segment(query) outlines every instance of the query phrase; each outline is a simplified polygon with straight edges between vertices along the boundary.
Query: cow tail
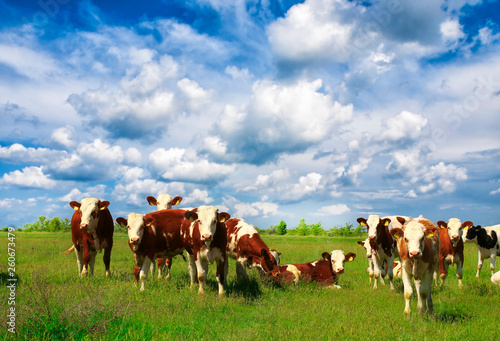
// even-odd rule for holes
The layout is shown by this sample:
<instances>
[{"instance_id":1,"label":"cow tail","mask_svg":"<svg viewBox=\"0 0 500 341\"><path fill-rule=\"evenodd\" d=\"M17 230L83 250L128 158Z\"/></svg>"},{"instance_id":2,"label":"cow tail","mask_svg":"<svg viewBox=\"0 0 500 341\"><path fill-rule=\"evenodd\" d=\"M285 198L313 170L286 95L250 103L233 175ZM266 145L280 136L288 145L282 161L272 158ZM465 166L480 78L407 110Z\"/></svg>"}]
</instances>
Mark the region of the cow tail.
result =
<instances>
[{"instance_id":1,"label":"cow tail","mask_svg":"<svg viewBox=\"0 0 500 341\"><path fill-rule=\"evenodd\" d=\"M75 248L75 247L73 244L68 250L61 254L62 255L67 255L72 252Z\"/></svg>"}]
</instances>

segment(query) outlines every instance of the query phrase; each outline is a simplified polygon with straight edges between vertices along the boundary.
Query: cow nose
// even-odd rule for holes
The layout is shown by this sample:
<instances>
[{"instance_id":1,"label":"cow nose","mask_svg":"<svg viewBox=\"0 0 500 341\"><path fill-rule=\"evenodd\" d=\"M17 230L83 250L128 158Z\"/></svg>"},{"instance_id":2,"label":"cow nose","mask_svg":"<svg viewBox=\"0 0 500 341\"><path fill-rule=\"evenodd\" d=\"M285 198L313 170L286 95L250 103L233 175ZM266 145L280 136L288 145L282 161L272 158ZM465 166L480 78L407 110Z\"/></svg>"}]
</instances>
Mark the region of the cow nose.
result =
<instances>
[{"instance_id":1,"label":"cow nose","mask_svg":"<svg viewBox=\"0 0 500 341\"><path fill-rule=\"evenodd\" d=\"M88 225L84 223L81 223L80 226L81 229L86 229Z\"/></svg>"},{"instance_id":2,"label":"cow nose","mask_svg":"<svg viewBox=\"0 0 500 341\"><path fill-rule=\"evenodd\" d=\"M459 238L459 236L457 235L453 235L452 238L454 240L458 240Z\"/></svg>"},{"instance_id":3,"label":"cow nose","mask_svg":"<svg viewBox=\"0 0 500 341\"><path fill-rule=\"evenodd\" d=\"M420 252L418 251L414 251L410 253L410 256L414 258L420 258Z\"/></svg>"},{"instance_id":4,"label":"cow nose","mask_svg":"<svg viewBox=\"0 0 500 341\"><path fill-rule=\"evenodd\" d=\"M339 273L343 273L344 272L344 268L338 268L337 271Z\"/></svg>"},{"instance_id":5,"label":"cow nose","mask_svg":"<svg viewBox=\"0 0 500 341\"><path fill-rule=\"evenodd\" d=\"M370 241L371 240L374 240L375 238L375 236L369 236Z\"/></svg>"},{"instance_id":6,"label":"cow nose","mask_svg":"<svg viewBox=\"0 0 500 341\"><path fill-rule=\"evenodd\" d=\"M371 258L372 257L371 253L370 255L367 255L367 258Z\"/></svg>"},{"instance_id":7,"label":"cow nose","mask_svg":"<svg viewBox=\"0 0 500 341\"><path fill-rule=\"evenodd\" d=\"M211 241L212 239L212 235L210 234L203 234L202 237L202 241Z\"/></svg>"},{"instance_id":8,"label":"cow nose","mask_svg":"<svg viewBox=\"0 0 500 341\"><path fill-rule=\"evenodd\" d=\"M137 243L138 242L138 238L131 238L130 240L132 244Z\"/></svg>"}]
</instances>

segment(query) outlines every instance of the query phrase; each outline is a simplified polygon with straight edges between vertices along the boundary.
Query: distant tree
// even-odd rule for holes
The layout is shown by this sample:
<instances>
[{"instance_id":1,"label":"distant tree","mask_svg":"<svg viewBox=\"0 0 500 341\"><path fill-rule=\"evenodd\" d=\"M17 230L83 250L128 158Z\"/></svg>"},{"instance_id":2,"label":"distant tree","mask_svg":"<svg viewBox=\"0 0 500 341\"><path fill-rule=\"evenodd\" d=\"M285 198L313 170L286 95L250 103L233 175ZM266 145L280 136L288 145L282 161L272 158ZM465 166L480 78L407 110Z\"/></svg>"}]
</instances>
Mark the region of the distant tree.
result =
<instances>
[{"instance_id":1,"label":"distant tree","mask_svg":"<svg viewBox=\"0 0 500 341\"><path fill-rule=\"evenodd\" d=\"M297 230L297 234L301 236L305 236L309 234L309 228L307 224L306 225L305 220L303 217L299 222L299 224L296 230Z\"/></svg>"},{"instance_id":2,"label":"distant tree","mask_svg":"<svg viewBox=\"0 0 500 341\"><path fill-rule=\"evenodd\" d=\"M285 235L287 232L287 225L285 221L283 220L281 220L279 225L277 227L277 234L280 235Z\"/></svg>"},{"instance_id":3,"label":"distant tree","mask_svg":"<svg viewBox=\"0 0 500 341\"><path fill-rule=\"evenodd\" d=\"M267 234L272 235L277 234L277 225L270 225L270 226L266 231Z\"/></svg>"},{"instance_id":4,"label":"distant tree","mask_svg":"<svg viewBox=\"0 0 500 341\"><path fill-rule=\"evenodd\" d=\"M311 224L310 227L310 231L313 235L318 236L323 234L324 230L324 229L322 226L321 222L317 222L319 223Z\"/></svg>"}]
</instances>

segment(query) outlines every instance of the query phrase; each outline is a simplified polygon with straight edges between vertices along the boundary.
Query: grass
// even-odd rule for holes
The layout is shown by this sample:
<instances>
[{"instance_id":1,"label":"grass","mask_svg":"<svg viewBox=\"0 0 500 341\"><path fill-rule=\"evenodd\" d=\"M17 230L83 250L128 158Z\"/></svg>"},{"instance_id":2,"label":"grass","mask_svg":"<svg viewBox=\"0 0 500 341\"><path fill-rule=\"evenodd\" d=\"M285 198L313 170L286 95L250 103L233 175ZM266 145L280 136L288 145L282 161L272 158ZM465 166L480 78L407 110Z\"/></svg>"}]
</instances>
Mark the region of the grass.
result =
<instances>
[{"instance_id":1,"label":"grass","mask_svg":"<svg viewBox=\"0 0 500 341\"><path fill-rule=\"evenodd\" d=\"M307 262L320 259L322 252L337 249L357 253L358 257L351 263L346 263L346 273L339 278L340 290L325 289L315 284L300 284L296 286L281 286L259 277L255 270L249 270L250 281L246 283L236 281L234 261L230 260L227 290L225 297L218 297L214 265L210 266L206 296L199 297L196 289L190 289L187 263L180 258L174 259L171 281L148 278L145 292L140 292L133 284L133 258L124 235L116 234L111 260L112 279L105 279L101 253L97 257L94 277L78 279L75 255L60 256L71 244L70 233L16 233L16 269L19 280L16 292L16 334L7 333L6 327L7 297L6 278L7 268L4 261L0 262L0 300L2 308L0 338L10 340L166 340L334 340L499 340L498 323L500 315L500 288L489 281L489 269L484 267L479 279L475 278L477 253L475 245L465 244L464 289L459 288L454 274L455 266L451 268L444 288L433 288L434 313L422 316L416 315L416 298L412 299L412 317L406 320L403 315L404 303L402 283L400 279L395 280L396 291L391 293L387 285L374 291L368 280L363 248L356 243L359 237L332 237L262 235L267 244L281 252L282 264ZM6 248L7 233L0 233L0 246Z\"/></svg>"}]
</instances>

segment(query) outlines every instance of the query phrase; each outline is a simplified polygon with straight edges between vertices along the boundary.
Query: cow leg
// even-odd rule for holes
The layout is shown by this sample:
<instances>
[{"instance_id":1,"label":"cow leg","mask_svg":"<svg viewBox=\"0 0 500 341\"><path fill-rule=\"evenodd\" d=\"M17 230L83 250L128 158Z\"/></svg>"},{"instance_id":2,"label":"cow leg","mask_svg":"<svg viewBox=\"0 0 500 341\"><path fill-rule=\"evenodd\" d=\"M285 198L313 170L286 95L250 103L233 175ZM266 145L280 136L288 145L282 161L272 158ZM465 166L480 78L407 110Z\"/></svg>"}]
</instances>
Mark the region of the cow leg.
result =
<instances>
[{"instance_id":1,"label":"cow leg","mask_svg":"<svg viewBox=\"0 0 500 341\"><path fill-rule=\"evenodd\" d=\"M393 291L395 290L393 283L393 279L394 275L393 271L394 261L394 256L390 257L389 256L387 263L387 275L390 286L390 290Z\"/></svg>"},{"instance_id":2,"label":"cow leg","mask_svg":"<svg viewBox=\"0 0 500 341\"><path fill-rule=\"evenodd\" d=\"M492 254L491 252L490 261L490 265L491 275L493 275L495 271L494 272L495 267L496 255L496 251L494 247L493 250Z\"/></svg>"},{"instance_id":3,"label":"cow leg","mask_svg":"<svg viewBox=\"0 0 500 341\"><path fill-rule=\"evenodd\" d=\"M172 265L172 260L174 260L170 257L165 259L164 262L162 269L162 273L166 275L165 279L168 280L171 278L171 274L170 270Z\"/></svg>"},{"instance_id":4,"label":"cow leg","mask_svg":"<svg viewBox=\"0 0 500 341\"><path fill-rule=\"evenodd\" d=\"M425 290L422 286L422 278L414 278L414 282L416 291L417 301L417 310L420 315L424 312L427 305L426 298L427 300L427 295L425 294Z\"/></svg>"},{"instance_id":5,"label":"cow leg","mask_svg":"<svg viewBox=\"0 0 500 341\"><path fill-rule=\"evenodd\" d=\"M246 264L245 260L239 261L241 260L237 260L236 263L236 272L238 281L241 280L243 280L248 281L249 279L248 275L246 271Z\"/></svg>"},{"instance_id":6,"label":"cow leg","mask_svg":"<svg viewBox=\"0 0 500 341\"><path fill-rule=\"evenodd\" d=\"M456 274L458 281L458 286L461 287L463 286L462 282L463 270L463 261L461 260L460 259L457 263L457 267Z\"/></svg>"},{"instance_id":7,"label":"cow leg","mask_svg":"<svg viewBox=\"0 0 500 341\"><path fill-rule=\"evenodd\" d=\"M191 283L191 287L193 287L197 282L198 284L197 273L197 269L195 260L193 255L192 255L188 253L189 269Z\"/></svg>"},{"instance_id":8,"label":"cow leg","mask_svg":"<svg viewBox=\"0 0 500 341\"><path fill-rule=\"evenodd\" d=\"M95 263L97 252L95 251L91 251L90 254L89 268L89 272L90 276L92 276L94 275L94 271Z\"/></svg>"},{"instance_id":9,"label":"cow leg","mask_svg":"<svg viewBox=\"0 0 500 341\"><path fill-rule=\"evenodd\" d=\"M75 247L75 251L77 260L78 272L79 276L81 275L83 267L83 248L80 247L80 250L77 250Z\"/></svg>"},{"instance_id":10,"label":"cow leg","mask_svg":"<svg viewBox=\"0 0 500 341\"><path fill-rule=\"evenodd\" d=\"M374 284L373 289L378 289L378 280L380 276L381 273L380 268L381 264L381 259L376 256L374 257L373 258L374 276Z\"/></svg>"},{"instance_id":11,"label":"cow leg","mask_svg":"<svg viewBox=\"0 0 500 341\"><path fill-rule=\"evenodd\" d=\"M147 279L147 275L151 265L151 260L147 255L145 258L144 256L144 261L142 266L140 272L139 276L141 284L140 291L144 291L145 289L145 280Z\"/></svg>"},{"instance_id":12,"label":"cow leg","mask_svg":"<svg viewBox=\"0 0 500 341\"><path fill-rule=\"evenodd\" d=\"M427 312L432 313L433 311L433 303L431 295L432 279L431 275L430 273L425 275L425 277L422 282L421 296L424 304L424 313L427 308Z\"/></svg>"},{"instance_id":13,"label":"cow leg","mask_svg":"<svg viewBox=\"0 0 500 341\"><path fill-rule=\"evenodd\" d=\"M151 276L152 278L156 269L156 262L153 260L150 265L149 270ZM159 274L161 278L161 274L159 270ZM158 259L160 259L159 257Z\"/></svg>"},{"instance_id":14,"label":"cow leg","mask_svg":"<svg viewBox=\"0 0 500 341\"><path fill-rule=\"evenodd\" d=\"M404 291L405 303L405 307L404 314L408 316L411 314L410 303L410 301L413 291L412 285L410 276L405 266L403 266L402 271L402 276Z\"/></svg>"},{"instance_id":15,"label":"cow leg","mask_svg":"<svg viewBox=\"0 0 500 341\"><path fill-rule=\"evenodd\" d=\"M481 269L482 268L483 260L482 256L480 251L478 251L478 263L476 275L476 278L479 278Z\"/></svg>"},{"instance_id":16,"label":"cow leg","mask_svg":"<svg viewBox=\"0 0 500 341\"><path fill-rule=\"evenodd\" d=\"M440 268L440 285L443 286L445 282L448 273L449 263L445 260L447 259L443 259L442 261L439 262ZM441 260L441 256L440 259Z\"/></svg>"},{"instance_id":17,"label":"cow leg","mask_svg":"<svg viewBox=\"0 0 500 341\"><path fill-rule=\"evenodd\" d=\"M373 261L371 258L367 261L369 262L368 270L367 268L369 275L369 281L371 284L372 280L372 279L374 275L374 268Z\"/></svg>"},{"instance_id":18,"label":"cow leg","mask_svg":"<svg viewBox=\"0 0 500 341\"><path fill-rule=\"evenodd\" d=\"M88 242L84 242L83 245L83 268L81 272L81 276L82 278L87 276L88 272L89 263L91 259L91 256L88 245Z\"/></svg>"},{"instance_id":19,"label":"cow leg","mask_svg":"<svg viewBox=\"0 0 500 341\"><path fill-rule=\"evenodd\" d=\"M134 262L134 283L136 286L139 281L140 272L141 268L136 264Z\"/></svg>"},{"instance_id":20,"label":"cow leg","mask_svg":"<svg viewBox=\"0 0 500 341\"><path fill-rule=\"evenodd\" d=\"M110 258L112 247L112 245L110 245L104 249L103 261L105 266L105 274L108 279L111 275L110 270Z\"/></svg>"},{"instance_id":21,"label":"cow leg","mask_svg":"<svg viewBox=\"0 0 500 341\"><path fill-rule=\"evenodd\" d=\"M205 257L201 257L199 256L197 261L195 262L198 275L197 278L198 278L199 286L199 295L203 295L205 293L205 289L204 288L208 270L208 259Z\"/></svg>"},{"instance_id":22,"label":"cow leg","mask_svg":"<svg viewBox=\"0 0 500 341\"><path fill-rule=\"evenodd\" d=\"M217 267L216 276L218 283L218 289L219 295L223 295L224 293L224 286L226 282L226 278L225 276L226 272L225 265L228 261L227 256L226 258L221 260L217 260Z\"/></svg>"}]
</instances>

